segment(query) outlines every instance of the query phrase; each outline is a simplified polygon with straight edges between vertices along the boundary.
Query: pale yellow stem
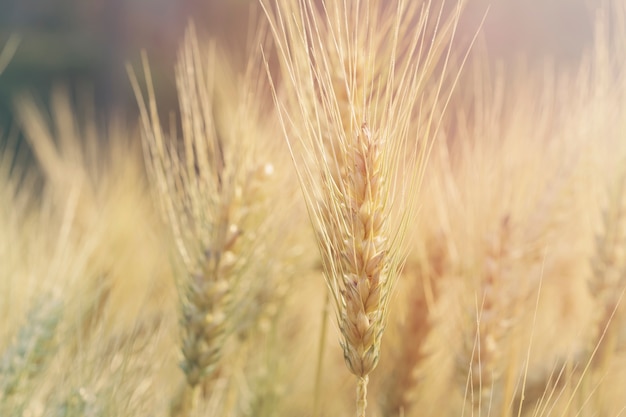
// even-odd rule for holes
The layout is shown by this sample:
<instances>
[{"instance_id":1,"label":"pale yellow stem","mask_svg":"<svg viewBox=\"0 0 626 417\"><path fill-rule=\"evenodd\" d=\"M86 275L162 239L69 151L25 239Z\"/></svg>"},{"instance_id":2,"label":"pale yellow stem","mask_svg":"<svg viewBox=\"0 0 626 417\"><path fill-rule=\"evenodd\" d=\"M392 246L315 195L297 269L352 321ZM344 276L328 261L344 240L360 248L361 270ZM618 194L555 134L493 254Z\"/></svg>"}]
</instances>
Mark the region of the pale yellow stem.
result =
<instances>
[{"instance_id":1,"label":"pale yellow stem","mask_svg":"<svg viewBox=\"0 0 626 417\"><path fill-rule=\"evenodd\" d=\"M357 417L365 417L365 412L367 405L367 386L369 378L366 374L365 376L359 378L357 388Z\"/></svg>"}]
</instances>

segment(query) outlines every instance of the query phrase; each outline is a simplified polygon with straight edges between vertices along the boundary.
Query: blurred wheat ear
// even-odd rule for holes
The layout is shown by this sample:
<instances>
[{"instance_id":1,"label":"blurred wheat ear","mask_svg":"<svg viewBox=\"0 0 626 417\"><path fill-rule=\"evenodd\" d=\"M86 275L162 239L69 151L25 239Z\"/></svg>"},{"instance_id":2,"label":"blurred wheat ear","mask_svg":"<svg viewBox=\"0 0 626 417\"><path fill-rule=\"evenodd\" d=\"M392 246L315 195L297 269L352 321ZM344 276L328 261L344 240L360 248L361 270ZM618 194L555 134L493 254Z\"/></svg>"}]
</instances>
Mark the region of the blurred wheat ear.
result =
<instances>
[{"instance_id":1,"label":"blurred wheat ear","mask_svg":"<svg viewBox=\"0 0 626 417\"><path fill-rule=\"evenodd\" d=\"M443 9L430 11L430 2L398 2L384 5L372 1L336 2L290 1L262 1L276 42L284 83L275 93L275 100L316 236L326 279L341 334L341 342L347 367L357 378L357 416L365 416L368 378L377 365L392 292L406 255L406 227L415 214L415 199L437 124L429 108L420 108L420 103L432 104L439 99L446 73L450 42L453 37L461 8L461 2L448 20L442 17ZM427 86L434 86L435 93L426 97ZM437 67L443 71L434 76Z\"/></svg>"},{"instance_id":2,"label":"blurred wheat ear","mask_svg":"<svg viewBox=\"0 0 626 417\"><path fill-rule=\"evenodd\" d=\"M159 203L169 226L184 272L178 280L181 313L182 357L181 367L186 377L186 383L174 405L177 413L187 413L189 408L195 408L200 389L205 388L214 393L217 380L228 381L230 369L239 365L228 362L262 323L272 319L286 293L287 270L280 250L284 245L277 240L280 230L274 228L273 218L286 210L284 205L289 199L289 187L279 188L284 178L277 178L275 161L279 154L269 139L275 136L268 123L269 117L263 115L259 94L258 75L250 62L243 77L235 81L227 58L218 51L215 42L203 49L192 25L188 28L175 71L180 105L182 139L174 131L167 135L162 130L157 112L149 67L144 57L145 74L148 87L148 104L144 102L136 77L131 70L131 78L140 106L146 164ZM234 402L225 391L224 408Z\"/></svg>"},{"instance_id":3,"label":"blurred wheat ear","mask_svg":"<svg viewBox=\"0 0 626 417\"><path fill-rule=\"evenodd\" d=\"M34 306L28 314L26 323L20 328L19 333L12 344L8 347L0 357L0 408L4 413L8 411L7 406L16 406L12 401L12 397L17 396L22 388L43 371L49 359L53 356L56 349L55 337L57 324L61 318L63 310L61 301L56 297L48 295L36 301Z\"/></svg>"},{"instance_id":4,"label":"blurred wheat ear","mask_svg":"<svg viewBox=\"0 0 626 417\"><path fill-rule=\"evenodd\" d=\"M185 374L188 386L193 389L203 382L211 379L218 370L223 345L231 323L229 319L233 288L237 283L237 275L233 272L238 258L234 251L240 232L230 213L235 194L235 170L230 160L225 160L223 144L214 126L211 91L211 73L205 69L194 32L192 27L186 36L177 67L177 82L181 106L183 133L183 147L179 146L176 136L167 138L162 130L156 106L149 67L144 56L144 67L148 90L148 109L135 77L131 71L131 79L139 102L143 126L143 138L147 167L163 212L168 223L185 269L185 275L178 280L181 308L182 356L181 367Z\"/></svg>"}]
</instances>

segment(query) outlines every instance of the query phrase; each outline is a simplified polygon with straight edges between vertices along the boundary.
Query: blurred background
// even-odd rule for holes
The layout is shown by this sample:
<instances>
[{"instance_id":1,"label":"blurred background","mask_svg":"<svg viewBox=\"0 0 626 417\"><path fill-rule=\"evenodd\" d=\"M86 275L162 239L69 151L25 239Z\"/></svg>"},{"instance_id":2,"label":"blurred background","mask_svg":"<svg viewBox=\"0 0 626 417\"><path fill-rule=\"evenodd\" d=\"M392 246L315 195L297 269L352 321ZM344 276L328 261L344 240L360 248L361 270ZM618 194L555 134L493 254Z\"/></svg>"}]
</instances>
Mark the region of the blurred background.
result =
<instances>
[{"instance_id":1,"label":"blurred background","mask_svg":"<svg viewBox=\"0 0 626 417\"><path fill-rule=\"evenodd\" d=\"M53 86L62 84L74 93L87 94L95 103L98 114L106 115L113 111L123 112L134 118L135 104L125 67L128 62L138 69L141 49L147 50L155 76L161 107L169 110L176 107L173 69L177 47L188 21L192 17L201 33L219 38L223 46L241 55L250 17L260 13L255 0L0 0L0 49L12 35L18 35L21 40L16 54L0 78L0 129L6 130L11 123L12 96L24 91L33 93L44 102ZM461 30L462 36L467 39L473 35L485 12L489 8L483 34L491 59L510 61L520 55L527 56L531 63L549 55L560 65L575 65L583 49L591 42L594 12L600 1L588 0L469 0Z\"/></svg>"}]
</instances>

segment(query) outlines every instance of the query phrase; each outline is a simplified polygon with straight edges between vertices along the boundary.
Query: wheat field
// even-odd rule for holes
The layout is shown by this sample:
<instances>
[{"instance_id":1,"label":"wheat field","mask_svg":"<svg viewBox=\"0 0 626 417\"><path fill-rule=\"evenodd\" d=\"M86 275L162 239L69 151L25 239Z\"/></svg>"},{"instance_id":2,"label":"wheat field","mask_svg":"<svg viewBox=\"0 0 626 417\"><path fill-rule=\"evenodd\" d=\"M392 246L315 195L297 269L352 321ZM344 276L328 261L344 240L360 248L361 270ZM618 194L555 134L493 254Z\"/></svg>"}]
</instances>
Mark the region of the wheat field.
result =
<instances>
[{"instance_id":1,"label":"wheat field","mask_svg":"<svg viewBox=\"0 0 626 417\"><path fill-rule=\"evenodd\" d=\"M252 22L243 66L219 41L197 36L198 21L188 26L174 68L179 108L160 107L148 54L128 70L140 119L111 118L104 126L88 101L76 106L62 88L53 91L47 108L35 96L19 95L13 100L19 133L10 130L0 142L0 416L132 416L355 416L359 417L462 416L621 416L626 408L626 198L626 7L621 0L606 1L595 10L594 42L574 68L563 68L548 60L531 65L521 59L513 66L490 61L477 25L474 38L461 40L457 30L467 3L342 1L260 0L260 21ZM12 38L0 51L0 71L19 45Z\"/></svg>"}]
</instances>

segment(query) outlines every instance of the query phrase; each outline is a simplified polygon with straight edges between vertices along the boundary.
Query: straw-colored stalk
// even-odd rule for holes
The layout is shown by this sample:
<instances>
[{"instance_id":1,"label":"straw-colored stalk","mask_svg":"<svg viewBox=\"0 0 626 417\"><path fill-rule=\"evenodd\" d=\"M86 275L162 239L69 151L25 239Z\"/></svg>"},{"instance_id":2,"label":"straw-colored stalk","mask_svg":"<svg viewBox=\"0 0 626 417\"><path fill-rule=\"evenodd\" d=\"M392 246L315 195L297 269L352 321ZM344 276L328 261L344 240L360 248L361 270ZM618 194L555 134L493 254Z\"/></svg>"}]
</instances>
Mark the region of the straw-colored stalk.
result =
<instances>
[{"instance_id":1,"label":"straw-colored stalk","mask_svg":"<svg viewBox=\"0 0 626 417\"><path fill-rule=\"evenodd\" d=\"M390 7L367 1L315 3L309 0L292 1L263 2L274 35L285 80L284 91L276 92L275 98L316 235L326 279L341 334L341 343L347 368L357 377L357 416L365 416L368 376L378 363L390 298L405 256L404 240L407 223L413 214L415 193L420 182L429 149L431 119L426 116L423 143L408 143L413 120L428 79L453 34L456 20L450 19L438 25L429 20L430 3L400 1ZM434 39L427 47L426 39Z\"/></svg>"}]
</instances>

